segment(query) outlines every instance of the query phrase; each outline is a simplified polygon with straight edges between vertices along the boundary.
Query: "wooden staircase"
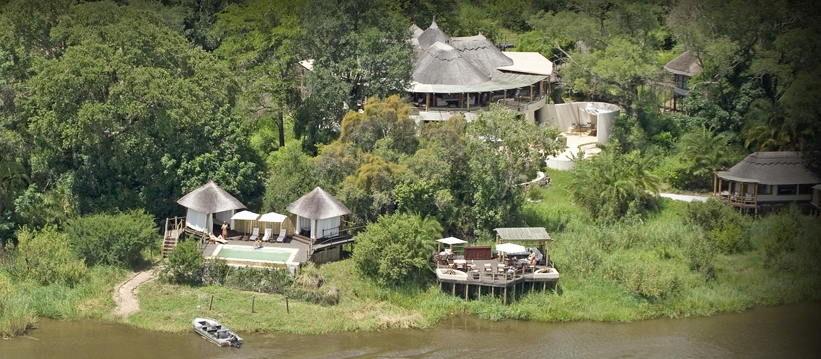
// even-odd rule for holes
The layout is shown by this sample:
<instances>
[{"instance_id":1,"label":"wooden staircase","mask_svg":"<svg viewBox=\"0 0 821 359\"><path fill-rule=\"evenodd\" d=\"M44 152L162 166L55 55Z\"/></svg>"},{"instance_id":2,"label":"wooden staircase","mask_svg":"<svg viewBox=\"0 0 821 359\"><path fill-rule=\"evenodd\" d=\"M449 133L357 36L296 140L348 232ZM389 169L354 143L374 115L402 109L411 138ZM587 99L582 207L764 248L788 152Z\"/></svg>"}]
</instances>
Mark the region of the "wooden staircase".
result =
<instances>
[{"instance_id":1,"label":"wooden staircase","mask_svg":"<svg viewBox=\"0 0 821 359\"><path fill-rule=\"evenodd\" d=\"M167 218L166 220L164 234L164 240L162 248L162 254L163 258L167 258L170 252L173 251L179 241L180 237L185 230L185 217L175 217L173 218Z\"/></svg>"}]
</instances>

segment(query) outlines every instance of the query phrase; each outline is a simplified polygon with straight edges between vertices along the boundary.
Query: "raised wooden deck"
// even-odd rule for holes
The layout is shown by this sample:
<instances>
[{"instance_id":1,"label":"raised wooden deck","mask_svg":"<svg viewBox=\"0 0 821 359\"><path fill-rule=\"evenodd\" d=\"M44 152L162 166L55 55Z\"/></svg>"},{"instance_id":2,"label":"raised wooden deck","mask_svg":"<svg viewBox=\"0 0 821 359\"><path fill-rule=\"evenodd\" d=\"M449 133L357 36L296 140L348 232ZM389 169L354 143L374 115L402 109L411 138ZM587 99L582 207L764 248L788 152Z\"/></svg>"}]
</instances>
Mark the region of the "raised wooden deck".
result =
<instances>
[{"instance_id":1,"label":"raised wooden deck","mask_svg":"<svg viewBox=\"0 0 821 359\"><path fill-rule=\"evenodd\" d=\"M489 260L473 260L465 262L465 267L458 269L456 265L448 266L439 264L436 269L437 281L442 290L447 283L453 295L463 296L466 300L473 298L480 299L483 293L493 295L502 295L504 304L507 304L508 293L515 295L519 287L519 293L529 290L544 290L555 287L559 279L559 274L556 269L543 265L537 266L531 270L522 271L519 267L507 266L495 259ZM490 268L489 272L486 268Z\"/></svg>"}]
</instances>

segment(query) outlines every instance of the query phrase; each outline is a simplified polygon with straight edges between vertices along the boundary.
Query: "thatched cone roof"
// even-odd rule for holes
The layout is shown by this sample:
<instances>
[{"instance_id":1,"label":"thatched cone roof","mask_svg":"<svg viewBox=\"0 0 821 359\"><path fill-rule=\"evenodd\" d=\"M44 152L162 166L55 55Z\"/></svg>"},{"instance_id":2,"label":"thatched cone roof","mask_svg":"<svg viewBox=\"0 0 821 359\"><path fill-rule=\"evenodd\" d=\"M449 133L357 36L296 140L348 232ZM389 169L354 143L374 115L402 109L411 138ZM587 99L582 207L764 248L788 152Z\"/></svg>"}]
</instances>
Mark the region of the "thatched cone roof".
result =
<instances>
[{"instance_id":1,"label":"thatched cone roof","mask_svg":"<svg viewBox=\"0 0 821 359\"><path fill-rule=\"evenodd\" d=\"M423 30L418 26L414 23L413 23L410 28L409 30L412 32L412 38L418 38L423 32Z\"/></svg>"},{"instance_id":2,"label":"thatched cone roof","mask_svg":"<svg viewBox=\"0 0 821 359\"><path fill-rule=\"evenodd\" d=\"M452 39L451 44L454 48L458 50L464 58L473 64L487 75L492 76L498 67L513 65L513 60L505 55L483 35L479 35L466 37L457 37Z\"/></svg>"},{"instance_id":3,"label":"thatched cone roof","mask_svg":"<svg viewBox=\"0 0 821 359\"><path fill-rule=\"evenodd\" d=\"M800 152L794 152L785 151L781 152L757 152L749 155L743 160L726 171L715 172L719 177L732 180L754 180L761 184L774 185L805 184L815 184L821 182L816 176L805 167L805 161Z\"/></svg>"},{"instance_id":4,"label":"thatched cone roof","mask_svg":"<svg viewBox=\"0 0 821 359\"><path fill-rule=\"evenodd\" d=\"M459 85L476 84L485 82L490 80L489 76L477 68L463 57L455 48L441 42L437 42L419 55L412 76L414 81L426 84L438 84Z\"/></svg>"},{"instance_id":5,"label":"thatched cone roof","mask_svg":"<svg viewBox=\"0 0 821 359\"><path fill-rule=\"evenodd\" d=\"M702 72L703 70L700 59L688 51L686 51L669 62L664 66L665 70L679 75L694 76Z\"/></svg>"},{"instance_id":6,"label":"thatched cone roof","mask_svg":"<svg viewBox=\"0 0 821 359\"><path fill-rule=\"evenodd\" d=\"M290 212L309 219L317 220L336 217L351 213L350 210L333 196L319 187L316 188L289 205L286 209Z\"/></svg>"},{"instance_id":7,"label":"thatched cone roof","mask_svg":"<svg viewBox=\"0 0 821 359\"><path fill-rule=\"evenodd\" d=\"M450 37L443 32L438 26L434 19L429 28L422 32L418 37L419 44L422 50L428 49L431 46L437 42L441 42L447 44L451 41Z\"/></svg>"},{"instance_id":8,"label":"thatched cone roof","mask_svg":"<svg viewBox=\"0 0 821 359\"><path fill-rule=\"evenodd\" d=\"M238 200L216 184L210 179L206 184L192 191L181 198L176 202L181 205L199 212L208 213L216 213L230 210L246 208L239 200Z\"/></svg>"}]
</instances>

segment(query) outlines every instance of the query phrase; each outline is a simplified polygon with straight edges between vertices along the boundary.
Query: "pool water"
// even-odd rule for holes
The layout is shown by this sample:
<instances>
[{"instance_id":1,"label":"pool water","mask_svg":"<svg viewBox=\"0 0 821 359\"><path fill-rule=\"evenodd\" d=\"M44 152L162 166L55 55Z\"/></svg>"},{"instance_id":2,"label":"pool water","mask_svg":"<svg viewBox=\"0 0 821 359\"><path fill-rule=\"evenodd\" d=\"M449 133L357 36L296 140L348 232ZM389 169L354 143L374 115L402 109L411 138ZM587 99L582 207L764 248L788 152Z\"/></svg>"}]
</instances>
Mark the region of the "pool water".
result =
<instances>
[{"instance_id":1,"label":"pool water","mask_svg":"<svg viewBox=\"0 0 821 359\"><path fill-rule=\"evenodd\" d=\"M214 253L215 258L245 260L267 262L288 262L291 257L294 253L290 250L277 248L264 248L255 250L251 247L223 245Z\"/></svg>"}]
</instances>

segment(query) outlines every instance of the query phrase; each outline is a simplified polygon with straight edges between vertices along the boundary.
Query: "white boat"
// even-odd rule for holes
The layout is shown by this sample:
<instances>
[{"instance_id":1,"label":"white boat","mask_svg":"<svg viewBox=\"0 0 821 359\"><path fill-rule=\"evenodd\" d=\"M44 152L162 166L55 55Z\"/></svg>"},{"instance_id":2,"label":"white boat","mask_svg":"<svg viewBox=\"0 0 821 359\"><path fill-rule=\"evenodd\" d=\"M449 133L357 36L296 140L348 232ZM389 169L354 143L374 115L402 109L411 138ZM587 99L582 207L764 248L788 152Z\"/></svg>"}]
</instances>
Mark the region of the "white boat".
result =
<instances>
[{"instance_id":1,"label":"white boat","mask_svg":"<svg viewBox=\"0 0 821 359\"><path fill-rule=\"evenodd\" d=\"M244 340L234 332L227 328L222 326L218 321L208 318L196 318L191 321L195 332L199 334L204 338L220 346L228 346L230 345L239 348L243 341Z\"/></svg>"}]
</instances>

